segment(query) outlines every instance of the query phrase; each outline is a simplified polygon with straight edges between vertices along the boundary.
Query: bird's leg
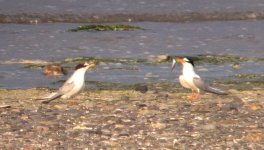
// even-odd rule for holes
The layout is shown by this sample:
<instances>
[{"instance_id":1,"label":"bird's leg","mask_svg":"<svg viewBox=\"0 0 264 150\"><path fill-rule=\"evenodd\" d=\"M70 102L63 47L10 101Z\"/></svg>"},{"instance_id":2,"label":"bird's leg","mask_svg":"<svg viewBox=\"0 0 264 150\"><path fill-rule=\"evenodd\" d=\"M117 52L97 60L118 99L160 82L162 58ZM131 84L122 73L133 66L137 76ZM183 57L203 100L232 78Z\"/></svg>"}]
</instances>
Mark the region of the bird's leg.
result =
<instances>
[{"instance_id":1,"label":"bird's leg","mask_svg":"<svg viewBox=\"0 0 264 150\"><path fill-rule=\"evenodd\" d=\"M194 90L192 88L192 91L191 95L187 96L187 99L191 101L193 101L194 97Z\"/></svg>"},{"instance_id":2,"label":"bird's leg","mask_svg":"<svg viewBox=\"0 0 264 150\"><path fill-rule=\"evenodd\" d=\"M192 94L191 95L187 97L189 101L191 101L192 102L197 100L199 96L199 89L196 94L195 92L196 91L192 89Z\"/></svg>"},{"instance_id":3,"label":"bird's leg","mask_svg":"<svg viewBox=\"0 0 264 150\"><path fill-rule=\"evenodd\" d=\"M194 97L194 99L198 99L200 95L200 91L198 90Z\"/></svg>"},{"instance_id":4,"label":"bird's leg","mask_svg":"<svg viewBox=\"0 0 264 150\"><path fill-rule=\"evenodd\" d=\"M189 95L188 94L187 99L191 99L193 96L193 89L191 95Z\"/></svg>"},{"instance_id":5,"label":"bird's leg","mask_svg":"<svg viewBox=\"0 0 264 150\"><path fill-rule=\"evenodd\" d=\"M78 105L77 101L76 100L76 96L75 98L73 97L68 97L67 103L69 106Z\"/></svg>"},{"instance_id":6,"label":"bird's leg","mask_svg":"<svg viewBox=\"0 0 264 150\"><path fill-rule=\"evenodd\" d=\"M197 89L195 94L193 98L193 100L197 100L199 98L200 94L200 90L198 89Z\"/></svg>"}]
</instances>

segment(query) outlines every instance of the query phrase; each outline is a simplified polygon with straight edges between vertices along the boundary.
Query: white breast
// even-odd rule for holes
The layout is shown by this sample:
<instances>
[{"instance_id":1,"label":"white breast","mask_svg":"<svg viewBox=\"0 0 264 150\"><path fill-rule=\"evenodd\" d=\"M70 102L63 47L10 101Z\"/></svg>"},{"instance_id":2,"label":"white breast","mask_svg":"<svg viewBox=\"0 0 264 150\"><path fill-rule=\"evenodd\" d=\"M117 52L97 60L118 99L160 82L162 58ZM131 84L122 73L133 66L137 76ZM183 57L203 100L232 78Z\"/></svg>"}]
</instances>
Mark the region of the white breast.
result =
<instances>
[{"instance_id":1,"label":"white breast","mask_svg":"<svg viewBox=\"0 0 264 150\"><path fill-rule=\"evenodd\" d=\"M194 70L193 66L189 63L183 63L183 68L182 73L183 73L180 77L179 79L183 81L180 81L182 85L183 86L187 88L190 88L194 90L197 90L197 88L194 83L193 80L194 77L197 76L198 76L194 71Z\"/></svg>"},{"instance_id":2,"label":"white breast","mask_svg":"<svg viewBox=\"0 0 264 150\"><path fill-rule=\"evenodd\" d=\"M79 93L84 86L85 82L85 78L84 78L85 76L86 68L81 68L83 69L80 69L74 72L74 73L69 79L67 82L71 83L72 81L74 84L74 85L73 89L69 92L62 96L62 98L69 98L78 93Z\"/></svg>"}]
</instances>

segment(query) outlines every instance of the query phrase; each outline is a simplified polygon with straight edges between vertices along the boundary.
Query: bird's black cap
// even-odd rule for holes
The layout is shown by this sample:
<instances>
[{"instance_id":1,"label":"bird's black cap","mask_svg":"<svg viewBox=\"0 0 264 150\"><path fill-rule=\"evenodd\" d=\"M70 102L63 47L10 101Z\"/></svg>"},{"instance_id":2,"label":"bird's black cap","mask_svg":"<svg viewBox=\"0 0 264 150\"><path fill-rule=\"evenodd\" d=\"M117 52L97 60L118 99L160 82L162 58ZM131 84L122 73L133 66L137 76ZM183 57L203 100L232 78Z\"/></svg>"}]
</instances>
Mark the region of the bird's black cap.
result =
<instances>
[{"instance_id":1,"label":"bird's black cap","mask_svg":"<svg viewBox=\"0 0 264 150\"><path fill-rule=\"evenodd\" d=\"M85 63L81 63L83 64L78 64L75 68L75 70L79 70L78 69L86 67L88 65Z\"/></svg>"},{"instance_id":2,"label":"bird's black cap","mask_svg":"<svg viewBox=\"0 0 264 150\"><path fill-rule=\"evenodd\" d=\"M184 57L186 58L186 62L188 62L192 64L194 67L194 62L192 58L188 57Z\"/></svg>"}]
</instances>

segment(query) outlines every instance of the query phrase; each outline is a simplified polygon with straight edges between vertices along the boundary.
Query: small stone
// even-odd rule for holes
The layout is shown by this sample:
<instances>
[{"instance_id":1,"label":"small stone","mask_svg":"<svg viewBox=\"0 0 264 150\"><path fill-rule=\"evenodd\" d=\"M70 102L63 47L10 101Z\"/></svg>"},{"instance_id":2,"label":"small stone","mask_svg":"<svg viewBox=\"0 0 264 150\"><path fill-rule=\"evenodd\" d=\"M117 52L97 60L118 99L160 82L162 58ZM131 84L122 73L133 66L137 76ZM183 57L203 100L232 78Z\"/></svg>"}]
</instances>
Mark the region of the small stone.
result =
<instances>
[{"instance_id":1,"label":"small stone","mask_svg":"<svg viewBox=\"0 0 264 150\"><path fill-rule=\"evenodd\" d=\"M45 126L38 126L37 125L36 130L41 133L45 133L49 132L49 128Z\"/></svg>"},{"instance_id":2,"label":"small stone","mask_svg":"<svg viewBox=\"0 0 264 150\"><path fill-rule=\"evenodd\" d=\"M195 112L204 113L210 112L211 110L209 106L210 105L193 105L191 108L191 112Z\"/></svg>"},{"instance_id":3,"label":"small stone","mask_svg":"<svg viewBox=\"0 0 264 150\"><path fill-rule=\"evenodd\" d=\"M140 109L138 112L138 114L143 116L149 114L150 114L150 110L146 109Z\"/></svg>"},{"instance_id":4,"label":"small stone","mask_svg":"<svg viewBox=\"0 0 264 150\"><path fill-rule=\"evenodd\" d=\"M58 104L53 106L55 107L53 108L60 110L68 108L67 107L67 105L65 104Z\"/></svg>"},{"instance_id":5,"label":"small stone","mask_svg":"<svg viewBox=\"0 0 264 150\"><path fill-rule=\"evenodd\" d=\"M23 150L34 150L34 148L32 147L24 147Z\"/></svg>"},{"instance_id":6,"label":"small stone","mask_svg":"<svg viewBox=\"0 0 264 150\"><path fill-rule=\"evenodd\" d=\"M68 100L67 103L69 106L74 106L80 104L75 100Z\"/></svg>"},{"instance_id":7,"label":"small stone","mask_svg":"<svg viewBox=\"0 0 264 150\"><path fill-rule=\"evenodd\" d=\"M135 91L138 91L142 93L146 93L148 91L148 87L145 85L136 85L135 87Z\"/></svg>"},{"instance_id":8,"label":"small stone","mask_svg":"<svg viewBox=\"0 0 264 150\"><path fill-rule=\"evenodd\" d=\"M128 137L129 135L129 133L125 131L121 131L121 133L117 136L122 137Z\"/></svg>"},{"instance_id":9,"label":"small stone","mask_svg":"<svg viewBox=\"0 0 264 150\"><path fill-rule=\"evenodd\" d=\"M254 132L252 133L248 133L243 139L248 142L264 142L264 133L262 132Z\"/></svg>"},{"instance_id":10,"label":"small stone","mask_svg":"<svg viewBox=\"0 0 264 150\"><path fill-rule=\"evenodd\" d=\"M11 105L0 105L0 108L11 108Z\"/></svg>"},{"instance_id":11,"label":"small stone","mask_svg":"<svg viewBox=\"0 0 264 150\"><path fill-rule=\"evenodd\" d=\"M28 116L27 115L23 115L22 114L21 119L25 121L28 120Z\"/></svg>"},{"instance_id":12,"label":"small stone","mask_svg":"<svg viewBox=\"0 0 264 150\"><path fill-rule=\"evenodd\" d=\"M233 65L232 63L232 68L235 69L240 69L241 67L239 63L234 63Z\"/></svg>"},{"instance_id":13,"label":"small stone","mask_svg":"<svg viewBox=\"0 0 264 150\"><path fill-rule=\"evenodd\" d=\"M159 94L154 98L157 100L167 100L169 96L168 94Z\"/></svg>"},{"instance_id":14,"label":"small stone","mask_svg":"<svg viewBox=\"0 0 264 150\"><path fill-rule=\"evenodd\" d=\"M206 130L215 130L216 129L216 125L213 123L209 124L208 124L201 126L201 129Z\"/></svg>"},{"instance_id":15,"label":"small stone","mask_svg":"<svg viewBox=\"0 0 264 150\"><path fill-rule=\"evenodd\" d=\"M103 135L111 136L112 133L111 132L109 129L102 129L101 131Z\"/></svg>"},{"instance_id":16,"label":"small stone","mask_svg":"<svg viewBox=\"0 0 264 150\"><path fill-rule=\"evenodd\" d=\"M83 125L78 125L74 127L73 126L73 130L91 130L91 128L89 128Z\"/></svg>"},{"instance_id":17,"label":"small stone","mask_svg":"<svg viewBox=\"0 0 264 150\"><path fill-rule=\"evenodd\" d=\"M126 127L122 124L117 124L116 123L115 128L123 128Z\"/></svg>"},{"instance_id":18,"label":"small stone","mask_svg":"<svg viewBox=\"0 0 264 150\"><path fill-rule=\"evenodd\" d=\"M147 107L147 105L145 104L137 104L135 105L139 108Z\"/></svg>"},{"instance_id":19,"label":"small stone","mask_svg":"<svg viewBox=\"0 0 264 150\"><path fill-rule=\"evenodd\" d=\"M130 97L128 96L120 96L122 97L119 99L124 100L126 101L130 99Z\"/></svg>"},{"instance_id":20,"label":"small stone","mask_svg":"<svg viewBox=\"0 0 264 150\"><path fill-rule=\"evenodd\" d=\"M259 104L250 104L246 106L251 110L255 111L259 110L263 108L263 106Z\"/></svg>"},{"instance_id":21,"label":"small stone","mask_svg":"<svg viewBox=\"0 0 264 150\"><path fill-rule=\"evenodd\" d=\"M247 17L251 19L256 19L257 18L257 14L255 13L249 13L251 14L247 14Z\"/></svg>"},{"instance_id":22,"label":"small stone","mask_svg":"<svg viewBox=\"0 0 264 150\"><path fill-rule=\"evenodd\" d=\"M5 132L1 135L8 136L9 136L13 135L12 132Z\"/></svg>"},{"instance_id":23,"label":"small stone","mask_svg":"<svg viewBox=\"0 0 264 150\"><path fill-rule=\"evenodd\" d=\"M228 128L236 125L238 123L236 121L232 120L224 120L220 122L218 122L218 126L219 125L223 127Z\"/></svg>"},{"instance_id":24,"label":"small stone","mask_svg":"<svg viewBox=\"0 0 264 150\"><path fill-rule=\"evenodd\" d=\"M108 104L110 105L106 105L102 108L106 111L113 111L117 108L116 107L115 105Z\"/></svg>"},{"instance_id":25,"label":"small stone","mask_svg":"<svg viewBox=\"0 0 264 150\"><path fill-rule=\"evenodd\" d=\"M154 123L152 123L149 125L153 128L158 129L162 129L166 128L166 124L158 122Z\"/></svg>"},{"instance_id":26,"label":"small stone","mask_svg":"<svg viewBox=\"0 0 264 150\"><path fill-rule=\"evenodd\" d=\"M158 55L157 57L157 61L160 62L166 61L170 58L169 57L168 55Z\"/></svg>"}]
</instances>

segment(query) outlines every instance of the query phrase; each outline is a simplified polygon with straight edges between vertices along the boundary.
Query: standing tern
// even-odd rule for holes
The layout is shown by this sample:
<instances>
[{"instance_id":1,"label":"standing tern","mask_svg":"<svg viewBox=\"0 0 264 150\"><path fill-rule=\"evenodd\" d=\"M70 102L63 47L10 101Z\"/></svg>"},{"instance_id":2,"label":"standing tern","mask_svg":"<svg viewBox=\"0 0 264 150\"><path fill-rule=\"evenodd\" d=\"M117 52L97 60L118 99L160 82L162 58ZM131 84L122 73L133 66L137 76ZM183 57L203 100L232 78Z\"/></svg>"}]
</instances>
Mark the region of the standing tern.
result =
<instances>
[{"instance_id":1,"label":"standing tern","mask_svg":"<svg viewBox=\"0 0 264 150\"><path fill-rule=\"evenodd\" d=\"M54 92L47 96L42 98L39 98L39 100L42 100L42 103L48 103L53 100L58 99L56 98L68 99L77 94L81 91L85 84L85 79L84 77L87 70L87 69L95 67L95 65L94 63L90 63L84 62L86 63L78 64L75 68L75 70L71 77L67 80L66 81L63 85L58 91Z\"/></svg>"},{"instance_id":2,"label":"standing tern","mask_svg":"<svg viewBox=\"0 0 264 150\"><path fill-rule=\"evenodd\" d=\"M184 87L192 90L192 94L187 98L192 101L198 99L199 95L201 90L212 93L220 95L227 95L227 93L226 92L216 88L211 87L204 83L204 82L199 75L196 74L194 70L194 63L192 59L188 58L173 58L172 67L172 71L175 67L177 62L181 64L182 64L182 75L179 76L179 80L180 84Z\"/></svg>"}]
</instances>

